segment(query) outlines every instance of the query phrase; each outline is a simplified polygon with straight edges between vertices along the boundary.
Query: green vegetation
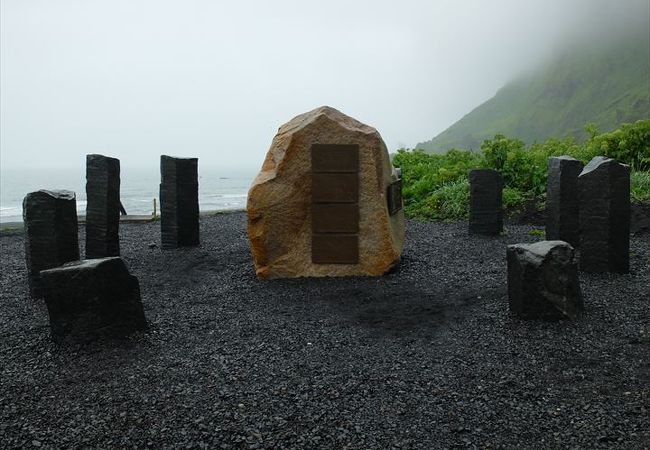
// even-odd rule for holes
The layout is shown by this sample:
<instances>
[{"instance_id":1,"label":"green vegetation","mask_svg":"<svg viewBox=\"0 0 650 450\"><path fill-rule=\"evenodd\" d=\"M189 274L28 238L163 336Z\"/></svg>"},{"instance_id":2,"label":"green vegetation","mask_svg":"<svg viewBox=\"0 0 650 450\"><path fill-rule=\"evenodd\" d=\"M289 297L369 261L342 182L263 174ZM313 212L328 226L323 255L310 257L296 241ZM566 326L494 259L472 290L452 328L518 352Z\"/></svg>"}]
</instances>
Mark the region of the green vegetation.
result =
<instances>
[{"instance_id":1,"label":"green vegetation","mask_svg":"<svg viewBox=\"0 0 650 450\"><path fill-rule=\"evenodd\" d=\"M520 140L506 137L499 134L483 142L480 152L453 149L444 154L428 154L421 150L410 151L401 148L393 159L394 165L402 169L405 212L411 217L424 219L453 220L467 217L469 208L469 171L476 168L492 168L500 171L504 179L503 202L505 208L516 208L531 200L544 203L545 198L548 157L569 155L586 163L595 156L603 155L631 165L631 197L637 200L650 200L650 118L631 124L624 124L618 129L609 133L598 134L595 125L589 124L586 128L591 136L587 142L579 145L573 138L559 139L552 138L541 144L534 144L528 147Z\"/></svg>"},{"instance_id":2,"label":"green vegetation","mask_svg":"<svg viewBox=\"0 0 650 450\"><path fill-rule=\"evenodd\" d=\"M0 225L0 236L9 236L23 233L24 229L22 225Z\"/></svg>"},{"instance_id":3,"label":"green vegetation","mask_svg":"<svg viewBox=\"0 0 650 450\"><path fill-rule=\"evenodd\" d=\"M631 195L633 199L640 201L650 201L650 172L643 172L637 171L631 173Z\"/></svg>"},{"instance_id":4,"label":"green vegetation","mask_svg":"<svg viewBox=\"0 0 650 450\"><path fill-rule=\"evenodd\" d=\"M478 151L482 142L499 133L522 140L528 144L545 141L550 137L572 137L579 142L586 140L590 134L582 126L587 122L592 122L602 131L610 131L619 127L621 123L630 122L646 118L650 115L650 47L647 28L640 30L631 30L627 37L608 43L598 42L591 46L571 49L534 73L507 84L492 98L479 106L432 140L419 144L415 147L430 152L444 152L451 148L463 148Z\"/></svg>"}]
</instances>

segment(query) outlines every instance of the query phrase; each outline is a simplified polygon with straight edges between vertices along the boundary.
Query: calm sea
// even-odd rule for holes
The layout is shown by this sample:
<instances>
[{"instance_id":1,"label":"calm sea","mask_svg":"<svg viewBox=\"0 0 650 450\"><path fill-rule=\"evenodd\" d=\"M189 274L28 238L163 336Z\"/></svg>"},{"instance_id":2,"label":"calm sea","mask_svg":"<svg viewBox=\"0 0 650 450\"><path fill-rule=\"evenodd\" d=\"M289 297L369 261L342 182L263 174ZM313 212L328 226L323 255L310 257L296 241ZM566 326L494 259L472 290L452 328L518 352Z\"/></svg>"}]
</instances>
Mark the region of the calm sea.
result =
<instances>
[{"instance_id":1,"label":"calm sea","mask_svg":"<svg viewBox=\"0 0 650 450\"><path fill-rule=\"evenodd\" d=\"M22 200L27 193L42 189L64 189L76 192L78 214L85 215L86 202L85 187L85 168L74 169L58 169L54 170L37 169L21 170L9 169L0 171L0 223L15 222L22 222ZM256 174L256 170L241 170L233 172L199 167L199 202L201 211L245 209L248 188ZM153 198L158 201L160 177L159 169L130 169L121 167L121 201L129 215L144 215L153 213Z\"/></svg>"}]
</instances>

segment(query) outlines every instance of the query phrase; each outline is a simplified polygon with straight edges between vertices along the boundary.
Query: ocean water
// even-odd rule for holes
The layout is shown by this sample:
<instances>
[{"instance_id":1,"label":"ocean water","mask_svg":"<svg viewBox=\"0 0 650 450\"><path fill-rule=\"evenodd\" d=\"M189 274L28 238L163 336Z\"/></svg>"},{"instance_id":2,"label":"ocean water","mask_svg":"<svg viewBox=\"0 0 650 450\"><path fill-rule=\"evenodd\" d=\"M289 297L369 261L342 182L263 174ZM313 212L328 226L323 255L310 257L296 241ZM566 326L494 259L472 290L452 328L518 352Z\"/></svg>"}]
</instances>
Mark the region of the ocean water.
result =
<instances>
[{"instance_id":1,"label":"ocean water","mask_svg":"<svg viewBox=\"0 0 650 450\"><path fill-rule=\"evenodd\" d=\"M76 192L78 215L85 215L86 204L85 185L85 166L77 169L31 169L27 170L5 169L0 170L0 223L22 222L22 200L27 193L42 189L66 189ZM248 189L256 174L256 169L231 171L208 168L202 168L199 164L199 206L201 211L217 211L241 209L245 208ZM159 196L160 174L158 168L144 169L131 169L122 167L120 176L121 180L120 190L122 204L129 215L145 215L153 213L153 198L157 201L158 214L160 213Z\"/></svg>"}]
</instances>

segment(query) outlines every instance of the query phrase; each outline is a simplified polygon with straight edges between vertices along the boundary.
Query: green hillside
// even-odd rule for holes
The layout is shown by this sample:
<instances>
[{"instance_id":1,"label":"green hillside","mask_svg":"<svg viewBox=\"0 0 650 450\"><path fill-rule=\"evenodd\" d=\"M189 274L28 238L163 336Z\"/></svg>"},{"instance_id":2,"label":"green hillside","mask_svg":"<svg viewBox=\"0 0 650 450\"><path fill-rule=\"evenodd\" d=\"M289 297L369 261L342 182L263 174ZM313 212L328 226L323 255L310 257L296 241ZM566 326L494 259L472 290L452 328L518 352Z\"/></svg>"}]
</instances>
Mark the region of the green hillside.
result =
<instances>
[{"instance_id":1,"label":"green hillside","mask_svg":"<svg viewBox=\"0 0 650 450\"><path fill-rule=\"evenodd\" d=\"M551 137L574 137L582 141L586 136L584 125L593 121L601 132L611 131L624 123L650 117L650 31L646 29L632 36L606 45L601 44L566 52L537 72L509 83L492 98L475 109L432 140L419 144L415 147L431 152L443 152L451 148L457 148L478 150L482 142L498 133L518 138L529 144L543 141Z\"/></svg>"}]
</instances>

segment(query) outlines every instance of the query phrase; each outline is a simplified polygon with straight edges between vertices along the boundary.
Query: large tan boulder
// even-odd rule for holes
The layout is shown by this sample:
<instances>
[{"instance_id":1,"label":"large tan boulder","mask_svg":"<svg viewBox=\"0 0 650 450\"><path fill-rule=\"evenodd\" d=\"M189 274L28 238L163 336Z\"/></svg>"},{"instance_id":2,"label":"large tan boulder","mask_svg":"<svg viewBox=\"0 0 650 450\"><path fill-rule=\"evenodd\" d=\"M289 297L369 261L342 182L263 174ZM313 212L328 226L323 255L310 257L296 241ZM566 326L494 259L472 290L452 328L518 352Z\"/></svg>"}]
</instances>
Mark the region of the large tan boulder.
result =
<instances>
[{"instance_id":1,"label":"large tan boulder","mask_svg":"<svg viewBox=\"0 0 650 450\"><path fill-rule=\"evenodd\" d=\"M281 127L273 140L261 170L249 190L247 207L248 219L248 233L257 276L261 278L274 278L318 276L376 276L384 274L399 262L404 242L404 217L401 198L401 182L391 164L386 146L377 130L341 113L335 109L324 106L296 117Z\"/></svg>"}]
</instances>

